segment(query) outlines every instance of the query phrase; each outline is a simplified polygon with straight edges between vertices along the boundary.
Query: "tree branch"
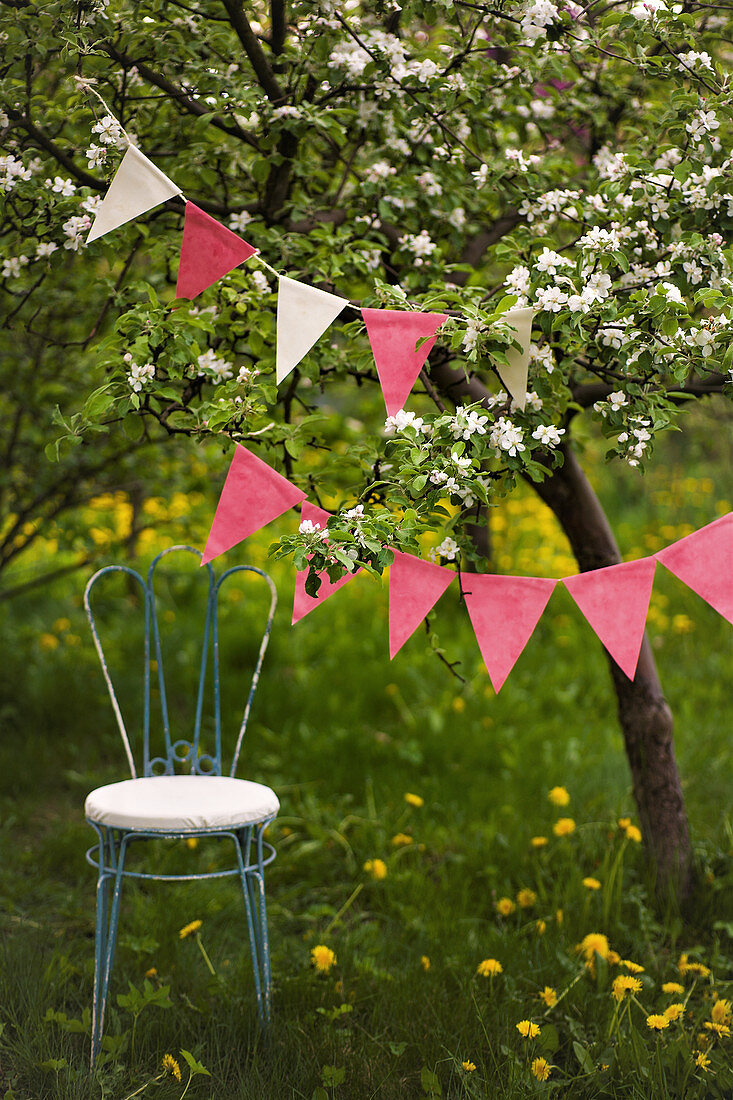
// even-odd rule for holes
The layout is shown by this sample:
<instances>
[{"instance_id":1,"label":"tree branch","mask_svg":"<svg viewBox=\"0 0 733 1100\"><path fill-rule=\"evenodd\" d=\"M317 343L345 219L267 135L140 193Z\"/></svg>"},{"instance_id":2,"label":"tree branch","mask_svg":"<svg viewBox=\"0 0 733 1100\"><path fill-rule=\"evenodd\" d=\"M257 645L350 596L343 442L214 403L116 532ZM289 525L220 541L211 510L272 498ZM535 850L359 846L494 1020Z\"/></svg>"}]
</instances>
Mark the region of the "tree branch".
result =
<instances>
[{"instance_id":1,"label":"tree branch","mask_svg":"<svg viewBox=\"0 0 733 1100\"><path fill-rule=\"evenodd\" d=\"M257 78L268 97L273 102L281 102L285 100L286 96L277 79L244 12L242 4L237 0L222 0L229 17L231 25L240 41Z\"/></svg>"}]
</instances>

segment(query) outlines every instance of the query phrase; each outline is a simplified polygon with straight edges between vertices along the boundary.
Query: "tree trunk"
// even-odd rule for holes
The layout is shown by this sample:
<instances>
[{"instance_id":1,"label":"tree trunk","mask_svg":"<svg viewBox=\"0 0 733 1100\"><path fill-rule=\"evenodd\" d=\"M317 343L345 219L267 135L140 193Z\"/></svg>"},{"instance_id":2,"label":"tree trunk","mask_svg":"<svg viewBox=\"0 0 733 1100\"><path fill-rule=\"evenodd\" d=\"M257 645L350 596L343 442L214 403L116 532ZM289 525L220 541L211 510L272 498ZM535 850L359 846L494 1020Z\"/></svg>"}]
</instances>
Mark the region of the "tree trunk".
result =
<instances>
[{"instance_id":1,"label":"tree trunk","mask_svg":"<svg viewBox=\"0 0 733 1100\"><path fill-rule=\"evenodd\" d=\"M639 814L643 839L647 854L657 872L657 884L661 890L677 892L683 899L691 894L694 884L694 867L687 819L674 751L672 714L663 694L649 640L645 633L634 681L629 680L612 658L608 657L618 703L618 713L633 783L633 792ZM572 449L564 448L564 465L543 483L532 487L560 521L582 572L618 563L622 560L607 518Z\"/></svg>"},{"instance_id":2,"label":"tree trunk","mask_svg":"<svg viewBox=\"0 0 733 1100\"><path fill-rule=\"evenodd\" d=\"M645 633L635 677L631 682L609 656L610 669L617 697L618 714L630 768L646 854L655 873L660 893L677 893L682 900L691 897L695 883L695 872L687 819L674 750L672 713L663 694L650 644ZM564 446L564 464L541 484L529 483L557 517L569 541L581 572L619 563L622 559L609 523L598 498L582 470L573 449ZM458 404L461 400L484 401L489 393L480 381L452 368L449 360L437 359L430 370L431 380L446 399Z\"/></svg>"}]
</instances>

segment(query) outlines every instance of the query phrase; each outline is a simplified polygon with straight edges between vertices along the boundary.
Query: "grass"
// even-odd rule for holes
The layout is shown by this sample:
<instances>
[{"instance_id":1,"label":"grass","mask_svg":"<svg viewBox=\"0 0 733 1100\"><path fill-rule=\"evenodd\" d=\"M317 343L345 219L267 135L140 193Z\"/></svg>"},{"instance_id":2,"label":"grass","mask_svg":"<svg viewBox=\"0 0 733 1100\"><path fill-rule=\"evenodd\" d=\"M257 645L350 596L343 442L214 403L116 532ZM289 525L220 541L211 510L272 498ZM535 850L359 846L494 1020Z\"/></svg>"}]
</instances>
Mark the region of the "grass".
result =
<instances>
[{"instance_id":1,"label":"grass","mask_svg":"<svg viewBox=\"0 0 733 1100\"><path fill-rule=\"evenodd\" d=\"M0 756L0 1024L0 1094L11 1100L106 1097L122 1100L161 1074L165 1053L180 1063L182 1083L170 1073L138 1094L179 1098L189 1077L183 1049L211 1073L194 1075L187 1096L204 1100L246 1098L532 1097L557 1090L570 1097L727 1097L733 1089L726 1037L704 1026L732 993L731 947L730 701L725 692L731 628L702 601L659 568L648 625L676 722L676 747L702 880L695 910L683 920L673 905L661 912L650 894L640 846L617 823L635 814L604 654L564 590L557 589L532 640L497 698L490 688L465 611L449 593L430 619L450 660L459 660L465 685L452 678L417 634L390 666L386 653L386 589L359 578L292 630L288 627L293 578L277 572L281 601L239 773L274 786L283 806L271 833L280 853L267 875L274 990L273 1026L265 1037L258 1031L241 904L232 885L130 887L125 895L103 1063L96 1077L87 1076L87 1019L92 980L94 880L83 854L93 837L81 813L89 789L124 774L124 762L78 600L79 578L15 600L0 626L5 643ZM626 556L645 554L728 509L712 477L691 475L672 440L660 470L638 493L636 475L599 482ZM496 552L523 562L519 571L563 575L566 547L546 514L528 496L506 508L495 525ZM187 698L196 658L197 611L188 592L171 587L167 627L177 700ZM244 590L228 607L222 635L236 689L224 700L230 728L243 693L236 674L252 657L251 606ZM135 697L135 605L123 593L108 619L123 694ZM220 855L203 842L194 850L176 844L161 857L182 867L204 867ZM615 1000L612 983L627 971L612 952L643 966L639 990ZM685 1003L684 1017L656 1034L645 1022L672 1003ZM196 918L216 972L212 977L192 935L181 941L178 929ZM612 951L586 956L575 949L590 932L606 935ZM271 529L233 560L265 561ZM310 954L320 944L332 949L337 961L320 973ZM499 959L503 972L490 979L476 971L486 958ZM138 1012L133 1051L129 982L139 991ZM541 1026L537 1039L524 1039L515 1026L525 1018ZM577 827L565 838L552 833L558 817L572 817ZM97 529L114 520L115 501L99 506ZM555 785L570 791L567 807L547 799ZM377 879L363 865L383 860L387 876ZM560 1000L552 1007L538 996L548 986ZM694 468L711 465L701 442ZM187 711L176 704L178 728L186 730ZM503 897L515 905L505 917L496 908ZM664 994L669 981L681 983L684 994Z\"/></svg>"}]
</instances>

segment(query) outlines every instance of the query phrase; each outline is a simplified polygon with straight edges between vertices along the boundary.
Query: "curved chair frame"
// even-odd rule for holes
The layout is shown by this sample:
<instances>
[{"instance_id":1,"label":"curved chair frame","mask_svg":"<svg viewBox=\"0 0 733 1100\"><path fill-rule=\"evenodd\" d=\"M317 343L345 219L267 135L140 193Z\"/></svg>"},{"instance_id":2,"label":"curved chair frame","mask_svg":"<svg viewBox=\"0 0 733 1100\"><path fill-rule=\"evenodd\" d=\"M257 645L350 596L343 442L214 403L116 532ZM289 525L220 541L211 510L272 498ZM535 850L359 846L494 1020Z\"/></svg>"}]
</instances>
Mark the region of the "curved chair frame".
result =
<instances>
[{"instance_id":1,"label":"curved chair frame","mask_svg":"<svg viewBox=\"0 0 733 1100\"><path fill-rule=\"evenodd\" d=\"M271 980L263 869L275 859L275 849L262 835L275 814L239 827L227 828L162 830L108 827L87 817L99 840L86 853L87 861L98 870L97 890L91 1063L93 1067L100 1049L109 982L114 960L122 886L124 878L176 882L239 876L245 909L259 1020L264 1028L270 1020ZM234 777L273 622L277 599L275 584L267 574L252 566L232 566L216 581L212 567L208 563L208 593L193 735L191 742L171 739L161 646L155 606L154 573L158 562L170 553L181 550L202 557L199 550L178 544L163 551L151 562L146 579L130 567L118 565L103 567L90 578L84 593L85 609L133 779L138 777L131 744L106 661L91 605L91 591L101 577L117 571L128 575L140 585L143 594L145 622L144 657L143 777L175 774L175 764L189 766L191 775L222 775L219 665L218 600L223 582L237 572L253 572L266 580L271 592L270 607L237 738L229 775ZM216 837L233 842L236 859L235 866L224 870L189 874L160 874L129 870L124 866L131 843L153 839L177 839L194 837ZM151 636L157 669L166 756L150 756ZM211 756L200 752L199 742L210 649L213 665L215 752Z\"/></svg>"}]
</instances>

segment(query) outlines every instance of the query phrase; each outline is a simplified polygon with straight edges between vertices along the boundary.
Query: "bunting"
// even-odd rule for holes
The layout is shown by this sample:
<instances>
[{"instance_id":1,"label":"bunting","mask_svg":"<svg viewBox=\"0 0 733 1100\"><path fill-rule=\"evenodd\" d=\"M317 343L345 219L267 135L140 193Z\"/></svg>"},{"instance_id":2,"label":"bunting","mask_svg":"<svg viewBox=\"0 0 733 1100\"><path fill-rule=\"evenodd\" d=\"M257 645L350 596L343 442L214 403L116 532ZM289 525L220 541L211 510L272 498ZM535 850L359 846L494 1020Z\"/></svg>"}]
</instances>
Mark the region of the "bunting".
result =
<instances>
[{"instance_id":1,"label":"bunting","mask_svg":"<svg viewBox=\"0 0 733 1100\"><path fill-rule=\"evenodd\" d=\"M395 551L395 557L390 570L389 593L389 651L391 660L434 606L457 575L456 572L408 554Z\"/></svg>"},{"instance_id":2,"label":"bunting","mask_svg":"<svg viewBox=\"0 0 733 1100\"><path fill-rule=\"evenodd\" d=\"M304 357L349 302L332 294L296 281L284 276L279 276L277 315L276 379L278 386Z\"/></svg>"},{"instance_id":3,"label":"bunting","mask_svg":"<svg viewBox=\"0 0 733 1100\"><path fill-rule=\"evenodd\" d=\"M565 578L563 582L577 605L613 659L630 680L634 679L645 628L646 617L650 600L656 562L654 556L582 573L576 576Z\"/></svg>"},{"instance_id":4,"label":"bunting","mask_svg":"<svg viewBox=\"0 0 733 1100\"><path fill-rule=\"evenodd\" d=\"M230 549L304 499L307 495L243 446L236 445L201 561L203 565Z\"/></svg>"},{"instance_id":5,"label":"bunting","mask_svg":"<svg viewBox=\"0 0 733 1100\"><path fill-rule=\"evenodd\" d=\"M184 225L176 292L176 297L192 299L255 254L258 250L189 201L186 203Z\"/></svg>"},{"instance_id":6,"label":"bunting","mask_svg":"<svg viewBox=\"0 0 733 1100\"><path fill-rule=\"evenodd\" d=\"M353 580L359 570L354 573L347 573L337 580L332 582L325 571L319 573L321 584L316 597L312 597L306 593L305 584L308 570L301 570L296 573L295 591L293 613L291 625L293 625L308 614L346 584ZM309 521L315 526L319 526L322 530L326 530L329 514L322 509L315 506L306 501L302 504L301 521Z\"/></svg>"},{"instance_id":7,"label":"bunting","mask_svg":"<svg viewBox=\"0 0 733 1100\"><path fill-rule=\"evenodd\" d=\"M521 308L508 311L500 317L515 329L515 340L521 344L521 351L511 347L506 349L507 365L497 365L496 369L507 390L521 411L525 411L532 321L535 311L531 308Z\"/></svg>"},{"instance_id":8,"label":"bunting","mask_svg":"<svg viewBox=\"0 0 733 1100\"><path fill-rule=\"evenodd\" d=\"M691 534L654 555L658 561L729 621L733 623L733 512L728 514Z\"/></svg>"},{"instance_id":9,"label":"bunting","mask_svg":"<svg viewBox=\"0 0 733 1100\"><path fill-rule=\"evenodd\" d=\"M97 213L87 238L87 244L146 212L170 198L181 194L181 190L135 146L129 145Z\"/></svg>"},{"instance_id":10,"label":"bunting","mask_svg":"<svg viewBox=\"0 0 733 1100\"><path fill-rule=\"evenodd\" d=\"M464 579L465 587L464 596L478 644L494 690L498 693L529 640L549 600L557 581L543 578L469 574Z\"/></svg>"},{"instance_id":11,"label":"bunting","mask_svg":"<svg viewBox=\"0 0 733 1100\"><path fill-rule=\"evenodd\" d=\"M418 375L436 341L437 331L447 318L447 314L361 308L375 361L388 415L393 416L403 408ZM424 341L419 348L415 347L420 340Z\"/></svg>"}]
</instances>

